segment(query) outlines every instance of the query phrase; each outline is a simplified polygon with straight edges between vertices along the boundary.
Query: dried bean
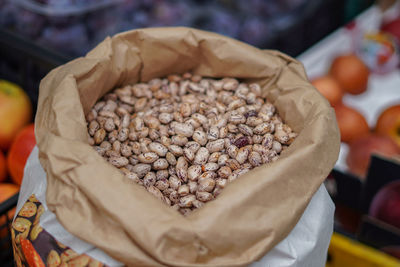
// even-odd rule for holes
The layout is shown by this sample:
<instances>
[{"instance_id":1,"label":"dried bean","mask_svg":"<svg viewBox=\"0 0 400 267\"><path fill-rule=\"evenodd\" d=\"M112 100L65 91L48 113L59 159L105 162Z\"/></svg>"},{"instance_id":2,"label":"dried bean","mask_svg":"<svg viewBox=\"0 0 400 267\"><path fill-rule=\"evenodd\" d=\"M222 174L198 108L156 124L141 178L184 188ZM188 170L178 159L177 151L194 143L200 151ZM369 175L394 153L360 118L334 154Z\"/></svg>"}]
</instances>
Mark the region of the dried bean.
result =
<instances>
[{"instance_id":1,"label":"dried bean","mask_svg":"<svg viewBox=\"0 0 400 267\"><path fill-rule=\"evenodd\" d=\"M179 187L177 191L180 197L181 195L181 197L184 196L188 195L190 191L189 190L189 186L185 184L180 186Z\"/></svg>"},{"instance_id":2,"label":"dried bean","mask_svg":"<svg viewBox=\"0 0 400 267\"><path fill-rule=\"evenodd\" d=\"M280 153L282 151L282 147L281 143L277 142L278 141L273 141L272 146L272 148L270 148L276 152L276 153Z\"/></svg>"},{"instance_id":3,"label":"dried bean","mask_svg":"<svg viewBox=\"0 0 400 267\"><path fill-rule=\"evenodd\" d=\"M218 165L221 166L225 165L228 159L229 159L229 155L225 154L221 155L218 159Z\"/></svg>"},{"instance_id":4,"label":"dried bean","mask_svg":"<svg viewBox=\"0 0 400 267\"><path fill-rule=\"evenodd\" d=\"M218 170L219 166L217 163L206 163L204 166L203 171L214 171Z\"/></svg>"},{"instance_id":5,"label":"dried bean","mask_svg":"<svg viewBox=\"0 0 400 267\"><path fill-rule=\"evenodd\" d=\"M199 201L203 202L207 202L213 199L213 195L211 193L207 192L203 192L197 191L196 193L196 197Z\"/></svg>"},{"instance_id":6,"label":"dried bean","mask_svg":"<svg viewBox=\"0 0 400 267\"><path fill-rule=\"evenodd\" d=\"M186 182L188 177L188 163L185 158L181 156L182 157L179 157L177 162L176 167L177 176L182 180Z\"/></svg>"},{"instance_id":7,"label":"dried bean","mask_svg":"<svg viewBox=\"0 0 400 267\"><path fill-rule=\"evenodd\" d=\"M171 137L172 143L173 144L181 147L185 145L188 141L188 138L185 136L177 135L175 135Z\"/></svg>"},{"instance_id":8,"label":"dried bean","mask_svg":"<svg viewBox=\"0 0 400 267\"><path fill-rule=\"evenodd\" d=\"M156 174L153 172L149 172L144 176L143 181L143 185L144 183L145 187L148 187L154 185L156 182Z\"/></svg>"},{"instance_id":9,"label":"dried bean","mask_svg":"<svg viewBox=\"0 0 400 267\"><path fill-rule=\"evenodd\" d=\"M189 148L185 148L184 150L183 148L183 154L186 159L191 162L191 160L192 162L195 156L195 153L190 149Z\"/></svg>"},{"instance_id":10,"label":"dried bean","mask_svg":"<svg viewBox=\"0 0 400 267\"><path fill-rule=\"evenodd\" d=\"M201 124L206 124L208 121L208 119L203 115L199 113L196 113L192 115L192 118L196 120Z\"/></svg>"},{"instance_id":11,"label":"dried bean","mask_svg":"<svg viewBox=\"0 0 400 267\"><path fill-rule=\"evenodd\" d=\"M127 178L136 182L140 181L139 180L139 178L137 174L133 172L127 172L125 175Z\"/></svg>"},{"instance_id":12,"label":"dried bean","mask_svg":"<svg viewBox=\"0 0 400 267\"><path fill-rule=\"evenodd\" d=\"M100 144L104 139L106 135L106 131L102 128L98 130L97 130L94 135L94 138L95 144Z\"/></svg>"},{"instance_id":13,"label":"dried bean","mask_svg":"<svg viewBox=\"0 0 400 267\"><path fill-rule=\"evenodd\" d=\"M160 158L156 160L153 164L153 169L156 170L163 170L167 169L169 165L167 160L163 158Z\"/></svg>"},{"instance_id":14,"label":"dried bean","mask_svg":"<svg viewBox=\"0 0 400 267\"><path fill-rule=\"evenodd\" d=\"M186 143L185 148L189 149L190 150L195 153L196 153L201 146L200 145L200 144L194 141L188 141L190 142Z\"/></svg>"},{"instance_id":15,"label":"dried bean","mask_svg":"<svg viewBox=\"0 0 400 267\"><path fill-rule=\"evenodd\" d=\"M129 129L127 128L122 128L118 133L118 137L117 137L120 142L123 142L127 140L128 138L129 133Z\"/></svg>"},{"instance_id":16,"label":"dried bean","mask_svg":"<svg viewBox=\"0 0 400 267\"><path fill-rule=\"evenodd\" d=\"M207 135L207 139L213 141L217 140L219 137L219 130L217 126L211 126L208 131Z\"/></svg>"},{"instance_id":17,"label":"dried bean","mask_svg":"<svg viewBox=\"0 0 400 267\"><path fill-rule=\"evenodd\" d=\"M261 143L261 144L268 149L271 149L273 144L274 138L274 136L273 135L268 133L269 134L264 135L263 139Z\"/></svg>"},{"instance_id":18,"label":"dried bean","mask_svg":"<svg viewBox=\"0 0 400 267\"><path fill-rule=\"evenodd\" d=\"M97 131L100 127L100 125L96 120L92 120L89 125L89 127L88 131L90 135L90 136L94 136Z\"/></svg>"},{"instance_id":19,"label":"dried bean","mask_svg":"<svg viewBox=\"0 0 400 267\"><path fill-rule=\"evenodd\" d=\"M173 115L170 113L160 113L159 117L158 118L161 123L166 124L170 123L173 119Z\"/></svg>"},{"instance_id":20,"label":"dried bean","mask_svg":"<svg viewBox=\"0 0 400 267\"><path fill-rule=\"evenodd\" d=\"M226 162L226 167L227 165L230 169L235 170L241 169L239 168L241 167L240 164L237 160L233 159L228 159Z\"/></svg>"},{"instance_id":21,"label":"dried bean","mask_svg":"<svg viewBox=\"0 0 400 267\"><path fill-rule=\"evenodd\" d=\"M233 142L233 145L237 146L235 147L241 148L248 145L250 143L249 141L249 137L245 136L243 136L238 138Z\"/></svg>"},{"instance_id":22,"label":"dried bean","mask_svg":"<svg viewBox=\"0 0 400 267\"><path fill-rule=\"evenodd\" d=\"M246 118L241 114L237 113L231 113L228 120L233 124L242 124L246 122Z\"/></svg>"},{"instance_id":23,"label":"dried bean","mask_svg":"<svg viewBox=\"0 0 400 267\"><path fill-rule=\"evenodd\" d=\"M220 168L217 173L219 177L224 178L230 177L228 176L231 175L232 171L230 167L226 166L224 166Z\"/></svg>"},{"instance_id":24,"label":"dried bean","mask_svg":"<svg viewBox=\"0 0 400 267\"><path fill-rule=\"evenodd\" d=\"M252 166L256 167L262 164L262 159L259 153L255 151L252 151L249 156L249 162Z\"/></svg>"},{"instance_id":25,"label":"dried bean","mask_svg":"<svg viewBox=\"0 0 400 267\"><path fill-rule=\"evenodd\" d=\"M209 157L208 159L208 163L217 163L220 156L221 156L221 152L213 152Z\"/></svg>"},{"instance_id":26,"label":"dried bean","mask_svg":"<svg viewBox=\"0 0 400 267\"><path fill-rule=\"evenodd\" d=\"M123 143L120 148L120 152L122 156L126 157L130 157L132 154L132 150L131 145L130 147L127 143Z\"/></svg>"},{"instance_id":27,"label":"dried bean","mask_svg":"<svg viewBox=\"0 0 400 267\"><path fill-rule=\"evenodd\" d=\"M215 180L210 178L204 178L199 181L199 186L198 184L197 192L201 192L205 191L206 192L210 192L214 189L215 185Z\"/></svg>"},{"instance_id":28,"label":"dried bean","mask_svg":"<svg viewBox=\"0 0 400 267\"><path fill-rule=\"evenodd\" d=\"M164 197L161 191L156 187L152 185L148 187L147 186L147 191L153 195L160 200L163 200Z\"/></svg>"},{"instance_id":29,"label":"dried bean","mask_svg":"<svg viewBox=\"0 0 400 267\"><path fill-rule=\"evenodd\" d=\"M202 146L204 146L207 142L207 136L205 132L200 130L196 130L195 132L194 130L193 137L192 135L193 140L200 144Z\"/></svg>"},{"instance_id":30,"label":"dried bean","mask_svg":"<svg viewBox=\"0 0 400 267\"><path fill-rule=\"evenodd\" d=\"M115 156L116 157L111 157L109 158L109 162L113 165L118 168L125 166L129 163L129 160L127 158L123 157L119 157Z\"/></svg>"},{"instance_id":31,"label":"dried bean","mask_svg":"<svg viewBox=\"0 0 400 267\"><path fill-rule=\"evenodd\" d=\"M139 178L141 178L145 176L151 169L151 165L147 164L146 164L140 163L142 164L138 164L133 167L132 171L137 174Z\"/></svg>"},{"instance_id":32,"label":"dried bean","mask_svg":"<svg viewBox=\"0 0 400 267\"><path fill-rule=\"evenodd\" d=\"M239 83L236 79L232 78L225 78L221 81L223 82L222 88L225 90L232 91L236 89L238 87Z\"/></svg>"},{"instance_id":33,"label":"dried bean","mask_svg":"<svg viewBox=\"0 0 400 267\"><path fill-rule=\"evenodd\" d=\"M251 116L252 117L248 117L246 121L246 125L250 126L251 127L255 127L263 123L263 122L262 118Z\"/></svg>"},{"instance_id":34,"label":"dried bean","mask_svg":"<svg viewBox=\"0 0 400 267\"><path fill-rule=\"evenodd\" d=\"M246 160L247 162L248 155L249 157L249 152L250 152L248 147L246 146L247 147L243 147L239 149L237 154L236 159L239 163L239 164L243 164Z\"/></svg>"},{"instance_id":35,"label":"dried bean","mask_svg":"<svg viewBox=\"0 0 400 267\"><path fill-rule=\"evenodd\" d=\"M232 158L236 158L238 151L238 147L234 145L231 145L227 147L226 151L228 155Z\"/></svg>"},{"instance_id":36,"label":"dried bean","mask_svg":"<svg viewBox=\"0 0 400 267\"><path fill-rule=\"evenodd\" d=\"M298 135L279 117L274 106L261 96L261 86L255 83L248 85L233 78L225 78L221 80L205 79L198 75L187 73L181 75L170 75L164 79L155 78L146 83L124 86L106 94L86 115L88 131L88 142L101 155L118 168L129 179L147 188L147 190L165 203L185 215L217 196L226 185L254 167L277 160L279 155Z\"/></svg>"},{"instance_id":37,"label":"dried bean","mask_svg":"<svg viewBox=\"0 0 400 267\"><path fill-rule=\"evenodd\" d=\"M225 143L224 139L220 139L207 143L206 148L210 153L216 152L220 151L224 149Z\"/></svg>"},{"instance_id":38,"label":"dried bean","mask_svg":"<svg viewBox=\"0 0 400 267\"><path fill-rule=\"evenodd\" d=\"M169 179L169 185L172 189L176 190L180 187L178 186L181 186L181 180L176 176L170 176Z\"/></svg>"},{"instance_id":39,"label":"dried bean","mask_svg":"<svg viewBox=\"0 0 400 267\"><path fill-rule=\"evenodd\" d=\"M196 196L189 194L191 195L187 195L179 199L179 206L181 207L185 207L187 208L192 207L193 204L194 203L192 202L196 200Z\"/></svg>"},{"instance_id":40,"label":"dried bean","mask_svg":"<svg viewBox=\"0 0 400 267\"><path fill-rule=\"evenodd\" d=\"M194 131L194 129L192 125L188 123L176 123L174 126L174 130L176 134L181 135L187 137L191 137L193 135Z\"/></svg>"},{"instance_id":41,"label":"dried bean","mask_svg":"<svg viewBox=\"0 0 400 267\"><path fill-rule=\"evenodd\" d=\"M196 192L197 191L198 183L195 181L189 181L188 184L190 193L192 194Z\"/></svg>"},{"instance_id":42,"label":"dried bean","mask_svg":"<svg viewBox=\"0 0 400 267\"><path fill-rule=\"evenodd\" d=\"M211 171L207 171L207 172L202 173L198 178L199 183L202 179L208 179L208 178L212 179L216 178L217 174L215 172Z\"/></svg>"},{"instance_id":43,"label":"dried bean","mask_svg":"<svg viewBox=\"0 0 400 267\"><path fill-rule=\"evenodd\" d=\"M239 131L243 134L249 136L253 136L253 130L248 126L244 124L239 124L238 127Z\"/></svg>"},{"instance_id":44,"label":"dried bean","mask_svg":"<svg viewBox=\"0 0 400 267\"><path fill-rule=\"evenodd\" d=\"M160 143L156 142L153 142L148 145L150 151L155 152L158 156L163 157L165 156L168 151L168 150L165 146Z\"/></svg>"},{"instance_id":45,"label":"dried bean","mask_svg":"<svg viewBox=\"0 0 400 267\"><path fill-rule=\"evenodd\" d=\"M193 163L195 164L202 165L206 163L208 159L210 151L209 153L209 150L207 148L201 147L197 152L194 159Z\"/></svg>"},{"instance_id":46,"label":"dried bean","mask_svg":"<svg viewBox=\"0 0 400 267\"><path fill-rule=\"evenodd\" d=\"M227 179L219 178L217 179L216 180L216 187L221 188L225 188L226 184L227 186L228 181ZM227 178L230 174L226 177Z\"/></svg>"}]
</instances>

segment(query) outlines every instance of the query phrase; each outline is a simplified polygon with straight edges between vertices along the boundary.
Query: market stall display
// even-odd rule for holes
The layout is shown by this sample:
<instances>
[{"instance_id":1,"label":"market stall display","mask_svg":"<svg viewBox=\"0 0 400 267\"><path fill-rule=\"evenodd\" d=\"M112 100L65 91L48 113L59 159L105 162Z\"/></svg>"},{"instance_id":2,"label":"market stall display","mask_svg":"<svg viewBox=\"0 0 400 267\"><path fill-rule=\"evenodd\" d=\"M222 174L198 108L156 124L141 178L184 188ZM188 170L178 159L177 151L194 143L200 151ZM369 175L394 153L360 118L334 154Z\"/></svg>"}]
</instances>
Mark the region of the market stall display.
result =
<instances>
[{"instance_id":1,"label":"market stall display","mask_svg":"<svg viewBox=\"0 0 400 267\"><path fill-rule=\"evenodd\" d=\"M397 194L394 185L399 179L399 147L396 141L399 133L395 131L399 116L397 108L400 102L399 86L400 82L398 65L391 63L397 61L399 57L396 42L392 42L389 32L383 32L385 23L389 23L386 14L390 12L391 19L396 18L399 2L384 14L377 6L370 8L345 27L338 30L303 54L298 59L303 62L310 79L326 75L335 59L349 54L358 61L362 60L369 69L369 73L363 81L359 81L356 86L342 96L342 104L335 106L338 121L342 136L342 141L340 154L334 170L327 180L331 194L336 203L335 224L336 231L346 234L363 243L397 257L396 248L399 244L398 228L394 228L397 224L397 209L391 207L391 203L397 203ZM337 254L337 259L332 259L331 266L366 264L373 264L378 258L379 253L374 254L377 258L362 257L355 249L345 255ZM333 254L343 249L337 246L342 243L335 239L335 243L332 247ZM388 266L397 262L393 258L388 260ZM377 206L381 207L382 215L375 210ZM342 116L344 112L353 116ZM390 193L391 197L382 197ZM325 94L329 97L334 93ZM383 265L385 260L381 257ZM343 73L348 70L343 68Z\"/></svg>"}]
</instances>

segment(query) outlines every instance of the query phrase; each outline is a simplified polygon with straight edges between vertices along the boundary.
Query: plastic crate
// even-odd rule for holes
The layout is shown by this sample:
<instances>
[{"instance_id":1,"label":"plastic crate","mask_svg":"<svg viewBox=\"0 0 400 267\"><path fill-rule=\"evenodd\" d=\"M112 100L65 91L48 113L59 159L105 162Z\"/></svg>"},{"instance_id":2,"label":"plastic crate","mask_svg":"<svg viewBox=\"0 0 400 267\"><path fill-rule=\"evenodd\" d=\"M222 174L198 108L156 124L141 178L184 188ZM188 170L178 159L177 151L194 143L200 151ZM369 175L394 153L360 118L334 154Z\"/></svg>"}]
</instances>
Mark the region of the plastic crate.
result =
<instances>
[{"instance_id":1,"label":"plastic crate","mask_svg":"<svg viewBox=\"0 0 400 267\"><path fill-rule=\"evenodd\" d=\"M13 196L4 202L0 204L0 260L1 266L5 267L9 267L14 266L13 256L13 252L11 240L11 233L10 229L13 218L13 214L11 210L16 207L18 199L18 193Z\"/></svg>"},{"instance_id":2,"label":"plastic crate","mask_svg":"<svg viewBox=\"0 0 400 267\"><path fill-rule=\"evenodd\" d=\"M396 267L400 266L400 261L397 259L382 252L376 250L359 242L355 241L340 234L334 233L331 240L330 246L328 250L328 258L327 262L326 267L378 267L376 266L385 267Z\"/></svg>"}]
</instances>

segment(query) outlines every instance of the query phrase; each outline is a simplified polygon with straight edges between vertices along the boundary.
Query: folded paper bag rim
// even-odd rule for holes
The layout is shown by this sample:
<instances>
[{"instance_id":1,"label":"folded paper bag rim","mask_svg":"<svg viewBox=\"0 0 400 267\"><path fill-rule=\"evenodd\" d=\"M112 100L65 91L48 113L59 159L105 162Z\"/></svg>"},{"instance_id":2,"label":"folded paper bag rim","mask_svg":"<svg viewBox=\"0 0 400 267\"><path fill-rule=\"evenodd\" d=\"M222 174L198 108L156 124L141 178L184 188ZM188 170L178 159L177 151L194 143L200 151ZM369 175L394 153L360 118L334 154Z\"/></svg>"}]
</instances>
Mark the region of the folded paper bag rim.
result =
<instances>
[{"instance_id":1,"label":"folded paper bag rim","mask_svg":"<svg viewBox=\"0 0 400 267\"><path fill-rule=\"evenodd\" d=\"M72 61L51 71L40 83L39 101L35 124L35 132L39 150L39 159L47 175L48 183L46 197L48 206L63 226L74 235L98 247L114 258L130 266L244 266L262 257L275 245L285 238L298 221L312 196L333 167L339 152L339 133L333 110L328 103L309 83L301 63L277 51L265 51L218 34L183 27L135 29L106 39L84 57ZM87 141L87 130L85 115L100 97L115 87L187 71L210 77L235 77L247 82L258 82L262 87L263 93L277 108L281 116L299 135L276 162L256 168L230 184L218 198L186 217L167 207L144 190L130 181L94 151Z\"/></svg>"}]
</instances>

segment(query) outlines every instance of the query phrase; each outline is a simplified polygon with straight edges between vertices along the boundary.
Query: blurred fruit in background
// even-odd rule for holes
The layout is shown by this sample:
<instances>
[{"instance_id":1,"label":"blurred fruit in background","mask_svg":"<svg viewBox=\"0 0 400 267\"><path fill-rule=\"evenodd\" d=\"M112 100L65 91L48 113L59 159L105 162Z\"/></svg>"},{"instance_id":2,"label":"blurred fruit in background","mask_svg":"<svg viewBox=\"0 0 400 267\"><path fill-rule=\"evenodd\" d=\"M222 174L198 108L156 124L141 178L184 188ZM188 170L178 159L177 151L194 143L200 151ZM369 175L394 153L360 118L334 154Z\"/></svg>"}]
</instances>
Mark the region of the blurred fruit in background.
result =
<instances>
[{"instance_id":1,"label":"blurred fruit in background","mask_svg":"<svg viewBox=\"0 0 400 267\"><path fill-rule=\"evenodd\" d=\"M7 177L7 168L6 159L2 151L0 149L0 183L5 181Z\"/></svg>"},{"instance_id":2,"label":"blurred fruit in background","mask_svg":"<svg viewBox=\"0 0 400 267\"><path fill-rule=\"evenodd\" d=\"M384 110L379 116L376 124L375 131L376 133L380 134L385 135L393 139L398 145L400 148L400 104L396 105L394 105Z\"/></svg>"},{"instance_id":3,"label":"blurred fruit in background","mask_svg":"<svg viewBox=\"0 0 400 267\"><path fill-rule=\"evenodd\" d=\"M375 195L373 199L369 210L369 214L374 217L383 221L400 229L400 181L395 181L388 184L379 190L377 194Z\"/></svg>"},{"instance_id":4,"label":"blurred fruit in background","mask_svg":"<svg viewBox=\"0 0 400 267\"><path fill-rule=\"evenodd\" d=\"M330 103L333 107L341 103L343 96L344 93L342 89L336 80L332 77L328 75L324 75L326 76L319 77L313 80L312 79L312 83L316 88Z\"/></svg>"},{"instance_id":5,"label":"blurred fruit in background","mask_svg":"<svg viewBox=\"0 0 400 267\"><path fill-rule=\"evenodd\" d=\"M377 154L386 157L390 158L400 154L400 149L394 141L388 137L375 134L370 134L356 139L350 143L349 148L349 153L347 154L346 161L349 168L350 172L357 175L361 178L365 178L369 167L370 159L372 154Z\"/></svg>"},{"instance_id":6,"label":"blurred fruit in background","mask_svg":"<svg viewBox=\"0 0 400 267\"><path fill-rule=\"evenodd\" d=\"M348 93L356 95L363 93L367 89L369 74L369 70L362 60L358 58L355 54L347 54L338 56L334 59L330 68L330 73L337 81L343 90Z\"/></svg>"},{"instance_id":7,"label":"blurred fruit in background","mask_svg":"<svg viewBox=\"0 0 400 267\"><path fill-rule=\"evenodd\" d=\"M34 124L30 124L22 129L14 139L7 156L7 165L12 181L17 184L21 186L25 164L31 152L36 144L34 133Z\"/></svg>"},{"instance_id":8,"label":"blurred fruit in background","mask_svg":"<svg viewBox=\"0 0 400 267\"><path fill-rule=\"evenodd\" d=\"M0 131L0 149L6 151L9 147L13 139L19 130L31 120L32 108L29 97L27 95L19 86L10 82L4 80L0 80L0 120L1 124Z\"/></svg>"},{"instance_id":9,"label":"blurred fruit in background","mask_svg":"<svg viewBox=\"0 0 400 267\"><path fill-rule=\"evenodd\" d=\"M341 104L334 107L339 128L342 142L349 143L354 140L360 138L365 135L369 133L369 127L367 122L362 114L353 108L348 106L344 104Z\"/></svg>"}]
</instances>

